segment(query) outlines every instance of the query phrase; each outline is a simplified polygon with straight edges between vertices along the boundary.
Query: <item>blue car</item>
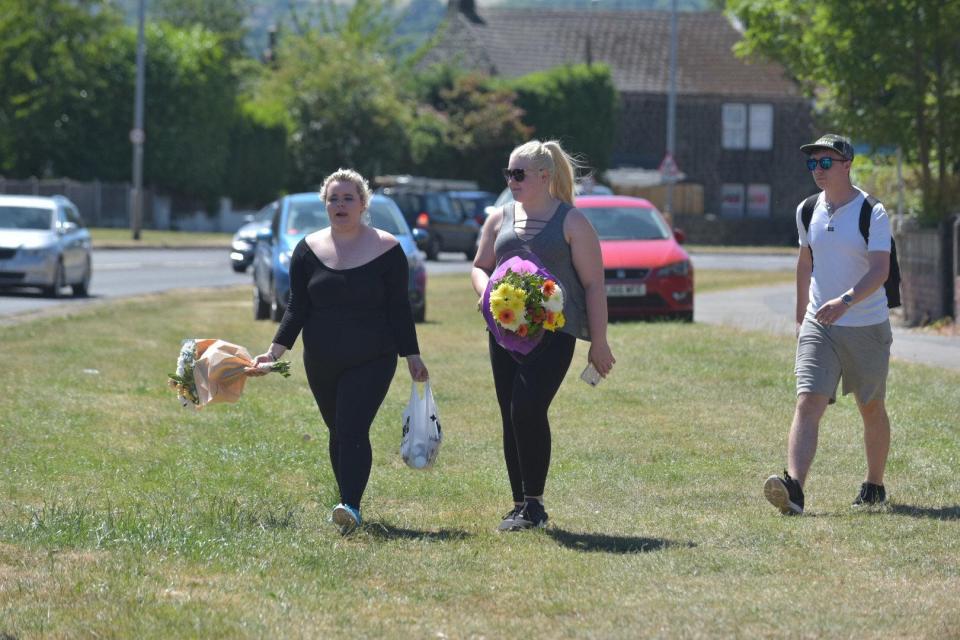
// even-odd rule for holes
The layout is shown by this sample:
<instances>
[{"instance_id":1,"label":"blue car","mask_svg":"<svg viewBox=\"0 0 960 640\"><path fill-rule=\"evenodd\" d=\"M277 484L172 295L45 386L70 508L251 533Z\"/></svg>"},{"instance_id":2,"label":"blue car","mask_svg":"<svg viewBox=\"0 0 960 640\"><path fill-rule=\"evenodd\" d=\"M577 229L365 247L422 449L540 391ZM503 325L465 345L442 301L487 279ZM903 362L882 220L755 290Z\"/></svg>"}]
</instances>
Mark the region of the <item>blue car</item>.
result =
<instances>
[{"instance_id":1,"label":"blue car","mask_svg":"<svg viewBox=\"0 0 960 640\"><path fill-rule=\"evenodd\" d=\"M317 192L290 194L270 205L274 213L269 225L258 232L253 261L253 304L254 318L260 320L269 318L279 323L285 311L290 289L289 268L292 251L304 236L312 232L329 226L329 219L325 205ZM371 225L395 235L405 253L409 264L409 295L415 321L424 322L426 309L426 270L423 258L417 247L415 238L397 205L388 197L376 194L372 197L368 210Z\"/></svg>"}]
</instances>

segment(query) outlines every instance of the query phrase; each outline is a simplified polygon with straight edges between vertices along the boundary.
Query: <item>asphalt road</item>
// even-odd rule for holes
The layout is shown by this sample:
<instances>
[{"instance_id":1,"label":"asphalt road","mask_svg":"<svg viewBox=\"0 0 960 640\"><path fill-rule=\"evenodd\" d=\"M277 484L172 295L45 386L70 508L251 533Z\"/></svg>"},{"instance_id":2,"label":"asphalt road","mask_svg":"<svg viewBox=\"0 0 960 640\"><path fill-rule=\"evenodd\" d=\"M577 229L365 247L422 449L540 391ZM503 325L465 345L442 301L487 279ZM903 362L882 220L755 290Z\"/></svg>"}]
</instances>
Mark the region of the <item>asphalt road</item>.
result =
<instances>
[{"instance_id":1,"label":"asphalt road","mask_svg":"<svg viewBox=\"0 0 960 640\"><path fill-rule=\"evenodd\" d=\"M93 251L93 273L89 298L44 298L39 291L27 288L7 290L0 293L0 317L45 310L59 305L78 306L101 300L154 293L171 289L190 287L216 287L250 284L251 274L237 274L231 270L227 250L192 249L188 250L115 250Z\"/></svg>"},{"instance_id":2,"label":"asphalt road","mask_svg":"<svg viewBox=\"0 0 960 640\"><path fill-rule=\"evenodd\" d=\"M732 326L748 330L754 330L787 335L795 335L795 325L794 321L795 289L793 284L787 284L731 290L697 295L695 302L695 322ZM960 371L960 336L935 335L894 325L891 352L893 358L915 363L937 366Z\"/></svg>"},{"instance_id":3,"label":"asphalt road","mask_svg":"<svg viewBox=\"0 0 960 640\"><path fill-rule=\"evenodd\" d=\"M0 291L0 318L41 311L61 306L67 309L97 301L159 292L184 287L215 287L251 284L251 274L235 274L230 267L226 248L177 250L135 249L95 250L93 254L93 275L89 297L78 299L67 297L55 300L46 298L37 290L24 288ZM722 254L699 253L692 256L695 269L734 269L769 271L794 269L795 257L782 255ZM467 274L472 266L460 253L441 253L439 261L427 262L428 274L460 273Z\"/></svg>"}]
</instances>

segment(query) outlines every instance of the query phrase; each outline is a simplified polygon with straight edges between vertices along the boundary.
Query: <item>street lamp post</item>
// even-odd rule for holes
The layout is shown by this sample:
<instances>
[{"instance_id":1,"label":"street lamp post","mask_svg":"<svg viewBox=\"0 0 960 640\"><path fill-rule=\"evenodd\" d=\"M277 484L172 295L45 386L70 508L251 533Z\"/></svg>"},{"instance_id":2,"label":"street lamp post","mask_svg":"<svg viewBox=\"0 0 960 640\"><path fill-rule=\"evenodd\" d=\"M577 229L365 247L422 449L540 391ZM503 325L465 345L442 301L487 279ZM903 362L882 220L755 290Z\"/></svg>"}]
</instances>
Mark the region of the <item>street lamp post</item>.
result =
<instances>
[{"instance_id":1,"label":"street lamp post","mask_svg":"<svg viewBox=\"0 0 960 640\"><path fill-rule=\"evenodd\" d=\"M678 26L677 21L677 0L672 0L671 7L669 52L669 83L667 107L667 129L666 154L675 165L675 139L676 117L676 87ZM673 215L673 192L675 177L672 175L667 178L666 209L668 214Z\"/></svg>"},{"instance_id":2,"label":"street lamp post","mask_svg":"<svg viewBox=\"0 0 960 640\"><path fill-rule=\"evenodd\" d=\"M130 138L133 145L133 189L131 195L131 223L132 237L135 241L140 239L142 223L143 189L142 182L143 149L145 140L144 121L145 46L144 28L145 20L145 0L139 0L138 23L138 34L136 58L136 75L134 117L134 126L130 133Z\"/></svg>"}]
</instances>

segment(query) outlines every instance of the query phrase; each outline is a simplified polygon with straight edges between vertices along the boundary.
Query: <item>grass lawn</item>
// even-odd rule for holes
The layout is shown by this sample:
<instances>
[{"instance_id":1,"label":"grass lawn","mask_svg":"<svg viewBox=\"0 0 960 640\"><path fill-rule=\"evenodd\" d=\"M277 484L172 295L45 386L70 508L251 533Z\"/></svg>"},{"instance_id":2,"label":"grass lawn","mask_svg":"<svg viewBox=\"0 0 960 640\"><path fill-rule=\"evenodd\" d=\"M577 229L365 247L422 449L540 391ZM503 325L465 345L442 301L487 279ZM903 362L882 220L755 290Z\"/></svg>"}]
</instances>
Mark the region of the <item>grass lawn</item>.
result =
<instances>
[{"instance_id":1,"label":"grass lawn","mask_svg":"<svg viewBox=\"0 0 960 640\"><path fill-rule=\"evenodd\" d=\"M337 498L327 461L326 438L294 349L294 376L250 380L240 403L183 411L164 382L184 337L222 337L259 351L269 343L275 324L250 321L247 289L217 290L204 297L178 293L81 310L71 317L42 319L1 329L0 408L0 637L218 638L269 637L500 638L531 634L545 638L730 637L958 637L960 626L960 473L960 374L895 362L888 396L894 432L887 482L892 505L879 513L850 509L864 466L858 417L850 397L828 410L821 432L819 453L807 489L807 517L782 518L762 499L762 480L782 469L793 402L793 343L789 339L695 324L616 323L609 332L618 363L613 376L594 389L576 380L587 354L583 343L552 410L553 460L546 496L552 524L544 531L499 535L493 529L510 503L483 327L464 276L431 277L429 322L419 327L420 343L433 378L446 438L436 468L422 473L404 467L398 453L401 413L410 390L403 365L373 428L374 469L364 502L365 528L345 539L325 520Z\"/></svg>"},{"instance_id":2,"label":"grass lawn","mask_svg":"<svg viewBox=\"0 0 960 640\"><path fill-rule=\"evenodd\" d=\"M142 230L139 242L132 239L132 233L131 229L107 228L91 228L90 232L94 249L111 248L141 248L145 247L156 248L209 247L221 246L225 248L229 248L233 233L215 232L191 232L165 231L146 229Z\"/></svg>"},{"instance_id":3,"label":"grass lawn","mask_svg":"<svg viewBox=\"0 0 960 640\"><path fill-rule=\"evenodd\" d=\"M742 254L765 255L779 255L796 256L798 249L797 245L769 245L763 246L741 245L713 245L685 244L684 249L691 253L723 253Z\"/></svg>"},{"instance_id":4,"label":"grass lawn","mask_svg":"<svg viewBox=\"0 0 960 640\"><path fill-rule=\"evenodd\" d=\"M794 283L796 276L794 271L760 271L738 270L717 270L697 269L694 276L695 286L695 293L704 293L746 287L755 287L789 283Z\"/></svg>"}]
</instances>

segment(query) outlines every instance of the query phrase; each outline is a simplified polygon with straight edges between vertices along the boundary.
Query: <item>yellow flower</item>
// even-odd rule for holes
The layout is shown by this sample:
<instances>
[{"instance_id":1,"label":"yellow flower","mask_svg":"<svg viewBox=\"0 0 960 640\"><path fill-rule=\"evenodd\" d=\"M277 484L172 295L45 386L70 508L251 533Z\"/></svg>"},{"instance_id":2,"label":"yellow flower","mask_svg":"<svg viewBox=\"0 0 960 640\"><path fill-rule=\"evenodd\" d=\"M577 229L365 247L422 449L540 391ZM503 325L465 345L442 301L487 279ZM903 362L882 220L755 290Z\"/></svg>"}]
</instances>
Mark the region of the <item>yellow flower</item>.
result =
<instances>
[{"instance_id":1,"label":"yellow flower","mask_svg":"<svg viewBox=\"0 0 960 640\"><path fill-rule=\"evenodd\" d=\"M543 323L544 330L556 331L558 329L563 327L565 323L565 318L562 312L556 312L548 310L546 313L546 317Z\"/></svg>"},{"instance_id":2,"label":"yellow flower","mask_svg":"<svg viewBox=\"0 0 960 640\"><path fill-rule=\"evenodd\" d=\"M501 283L491 291L490 302L490 310L498 323L506 329L515 331L524 320L525 312L525 294L523 290L505 283Z\"/></svg>"}]
</instances>

